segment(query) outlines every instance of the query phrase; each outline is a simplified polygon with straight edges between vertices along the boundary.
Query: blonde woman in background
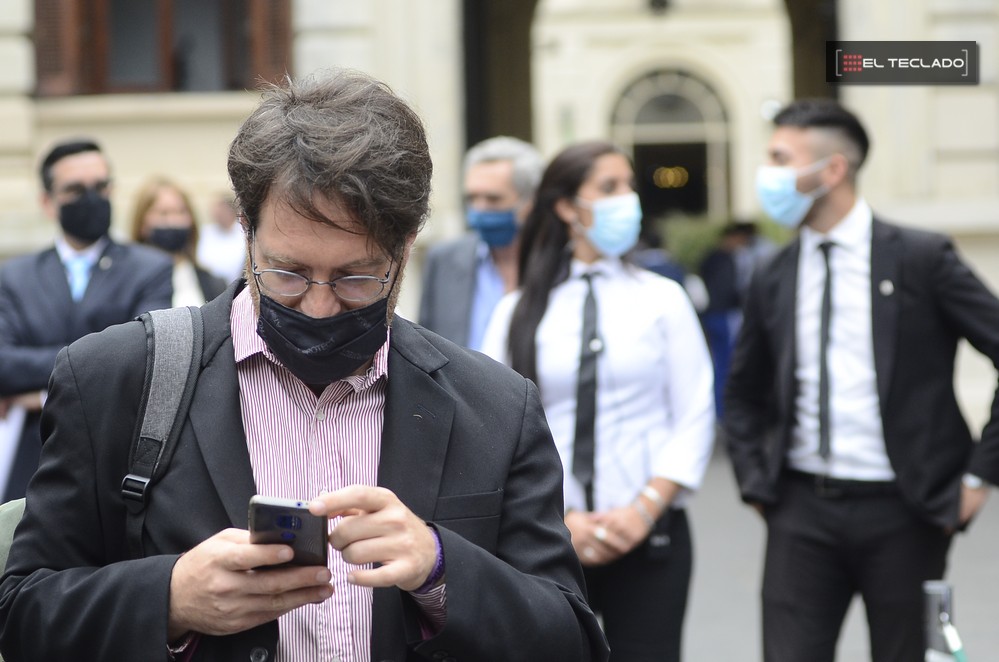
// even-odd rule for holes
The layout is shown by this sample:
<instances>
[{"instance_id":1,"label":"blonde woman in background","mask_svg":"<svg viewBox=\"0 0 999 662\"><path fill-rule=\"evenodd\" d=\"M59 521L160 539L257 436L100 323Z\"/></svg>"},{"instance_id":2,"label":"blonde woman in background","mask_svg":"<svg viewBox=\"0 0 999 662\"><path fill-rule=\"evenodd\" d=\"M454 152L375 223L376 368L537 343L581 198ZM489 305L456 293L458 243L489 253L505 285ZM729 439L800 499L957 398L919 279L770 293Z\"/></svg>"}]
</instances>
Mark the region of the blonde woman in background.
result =
<instances>
[{"instance_id":1,"label":"blonde woman in background","mask_svg":"<svg viewBox=\"0 0 999 662\"><path fill-rule=\"evenodd\" d=\"M178 185L163 177L155 177L142 186L138 192L132 217L132 241L154 246L172 255L174 260L172 306L201 305L222 293L227 283L199 266L195 258L198 239L198 228L194 212L188 196Z\"/></svg>"}]
</instances>

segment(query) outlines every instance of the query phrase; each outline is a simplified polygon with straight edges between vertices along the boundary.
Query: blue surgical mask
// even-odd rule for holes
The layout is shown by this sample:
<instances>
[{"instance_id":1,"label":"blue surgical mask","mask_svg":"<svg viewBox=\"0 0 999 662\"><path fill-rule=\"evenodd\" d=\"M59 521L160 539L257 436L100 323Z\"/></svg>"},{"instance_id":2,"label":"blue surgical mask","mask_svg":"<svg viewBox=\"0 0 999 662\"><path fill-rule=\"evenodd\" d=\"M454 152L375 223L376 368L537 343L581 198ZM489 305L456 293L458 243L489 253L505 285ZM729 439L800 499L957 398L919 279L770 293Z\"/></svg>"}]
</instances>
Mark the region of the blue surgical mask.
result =
<instances>
[{"instance_id":1,"label":"blue surgical mask","mask_svg":"<svg viewBox=\"0 0 999 662\"><path fill-rule=\"evenodd\" d=\"M590 243L603 255L609 257L619 257L635 246L638 240L641 228L642 212L638 193L632 192L626 194L599 199L591 203L581 200L577 201L584 206L588 206L592 210L593 223L586 231L586 236Z\"/></svg>"},{"instance_id":2,"label":"blue surgical mask","mask_svg":"<svg viewBox=\"0 0 999 662\"><path fill-rule=\"evenodd\" d=\"M786 166L762 166L757 170L756 185L758 198L765 213L778 223L789 228L796 228L807 214L816 200L828 192L828 187L822 185L805 194L797 190L797 179L801 176L817 172L829 162L827 157L816 162L798 169Z\"/></svg>"},{"instance_id":3,"label":"blue surgical mask","mask_svg":"<svg viewBox=\"0 0 999 662\"><path fill-rule=\"evenodd\" d=\"M466 213L468 226L477 231L484 242L491 248L498 248L510 245L516 236L518 228L514 209L502 210L480 210L469 207Z\"/></svg>"}]
</instances>

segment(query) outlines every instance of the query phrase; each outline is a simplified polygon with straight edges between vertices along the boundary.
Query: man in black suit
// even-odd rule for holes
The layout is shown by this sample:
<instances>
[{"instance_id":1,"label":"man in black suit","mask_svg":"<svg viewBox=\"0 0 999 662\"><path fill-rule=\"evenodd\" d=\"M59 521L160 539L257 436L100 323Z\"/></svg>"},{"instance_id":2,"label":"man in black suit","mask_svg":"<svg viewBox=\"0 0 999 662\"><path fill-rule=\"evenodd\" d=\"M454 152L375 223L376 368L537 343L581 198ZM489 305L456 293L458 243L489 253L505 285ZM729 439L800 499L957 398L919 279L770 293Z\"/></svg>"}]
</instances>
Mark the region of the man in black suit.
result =
<instances>
[{"instance_id":1,"label":"man in black suit","mask_svg":"<svg viewBox=\"0 0 999 662\"><path fill-rule=\"evenodd\" d=\"M999 400L993 400L990 420L976 445L960 412L953 387L955 352L961 338L999 364L999 301L958 256L950 240L938 234L900 227L877 219L857 192L857 174L869 150L867 133L854 115L832 101L802 100L778 113L768 149L769 164L758 171L757 188L765 212L789 226L800 226L800 235L754 275L744 307L745 316L727 384L725 434L743 499L763 513L769 530L763 584L763 640L767 662L832 662L843 617L854 594L864 598L870 628L872 659L878 662L924 660L922 581L942 578L952 534L967 524L983 505L990 485L999 483Z\"/></svg>"},{"instance_id":2,"label":"man in black suit","mask_svg":"<svg viewBox=\"0 0 999 662\"><path fill-rule=\"evenodd\" d=\"M165 660L169 654L195 660L565 660L607 660L606 641L584 599L582 573L562 517L561 465L534 386L516 373L392 314L411 247L428 211L432 164L422 124L413 111L383 85L361 74L338 71L271 88L237 134L229 152L229 170L247 233L251 277L204 306L204 351L193 400L170 466L148 495L141 558L129 558L121 485L136 424L147 349L142 324L120 325L76 342L59 356L42 424L46 440L0 587L0 649L7 660ZM331 517L329 566L268 568L291 558L289 546L249 543L246 506L253 493L308 500L313 514Z\"/></svg>"},{"instance_id":3,"label":"man in black suit","mask_svg":"<svg viewBox=\"0 0 999 662\"><path fill-rule=\"evenodd\" d=\"M468 227L473 231L458 238L433 246L428 252L423 272L421 301L418 318L420 324L460 345L479 350L493 310L503 295L517 288L518 274L519 231L533 203L535 190L540 180L544 164L539 152L530 144L512 137L499 136L477 143L465 156L463 187Z\"/></svg>"},{"instance_id":4,"label":"man in black suit","mask_svg":"<svg viewBox=\"0 0 999 662\"><path fill-rule=\"evenodd\" d=\"M5 483L4 501L23 496L28 479L37 467L41 440L38 427L44 392L59 350L82 336L127 321L148 310L169 308L172 295L172 264L168 257L148 247L118 244L109 238L111 177L109 164L95 141L75 140L56 144L42 160L40 171L42 187L41 204L45 215L59 223L61 231L53 247L36 254L11 259L0 268L0 415L7 406L19 405L28 410L19 446Z\"/></svg>"}]
</instances>

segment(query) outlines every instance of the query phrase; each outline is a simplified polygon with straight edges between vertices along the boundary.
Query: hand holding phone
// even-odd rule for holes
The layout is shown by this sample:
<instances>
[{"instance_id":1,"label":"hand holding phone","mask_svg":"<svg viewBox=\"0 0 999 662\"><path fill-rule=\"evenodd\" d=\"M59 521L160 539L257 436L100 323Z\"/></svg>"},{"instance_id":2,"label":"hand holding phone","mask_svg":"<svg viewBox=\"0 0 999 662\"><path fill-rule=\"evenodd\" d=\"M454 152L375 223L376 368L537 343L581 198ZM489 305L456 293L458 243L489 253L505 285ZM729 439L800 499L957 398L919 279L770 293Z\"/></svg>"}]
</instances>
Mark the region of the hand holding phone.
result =
<instances>
[{"instance_id":1,"label":"hand holding phone","mask_svg":"<svg viewBox=\"0 0 999 662\"><path fill-rule=\"evenodd\" d=\"M328 557L328 521L326 516L317 516L309 512L307 501L257 495L250 498L248 514L250 537L251 543L266 544L284 544L290 546L295 553L289 564L310 566L315 565L326 566Z\"/></svg>"}]
</instances>

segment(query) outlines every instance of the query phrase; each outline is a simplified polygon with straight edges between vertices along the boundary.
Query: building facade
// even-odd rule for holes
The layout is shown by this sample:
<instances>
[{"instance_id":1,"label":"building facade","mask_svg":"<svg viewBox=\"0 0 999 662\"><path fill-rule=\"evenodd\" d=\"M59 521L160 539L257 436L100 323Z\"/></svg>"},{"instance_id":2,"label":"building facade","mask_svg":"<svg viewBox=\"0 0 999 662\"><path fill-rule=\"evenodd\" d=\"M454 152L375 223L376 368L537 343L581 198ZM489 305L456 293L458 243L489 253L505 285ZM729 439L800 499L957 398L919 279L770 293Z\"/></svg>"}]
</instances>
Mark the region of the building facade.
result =
<instances>
[{"instance_id":1,"label":"building facade","mask_svg":"<svg viewBox=\"0 0 999 662\"><path fill-rule=\"evenodd\" d=\"M427 123L435 165L433 213L416 252L417 263L427 244L462 232L461 157L474 132L508 131L533 140L547 156L573 140L610 137L633 155L646 211L717 219L759 215L752 182L769 134L769 117L793 96L791 51L794 37L783 0L213 0L157 0L152 4L115 0L1 0L0 23L0 201L0 258L46 246L56 230L38 211L37 157L54 140L73 135L93 135L104 145L114 165L115 230L123 234L135 189L151 174L164 174L180 181L205 210L212 195L228 186L224 167L228 142L255 102L254 76L273 77L286 69L296 76L329 66L356 67L386 81L414 105ZM979 86L840 86L840 99L863 117L873 137L873 148L861 182L863 195L885 216L951 234L987 281L999 283L999 0L839 0L834 3L841 40L959 40L979 43ZM414 315L420 284L414 268L402 298L402 314ZM991 377L983 367L968 368L976 384Z\"/></svg>"}]
</instances>

